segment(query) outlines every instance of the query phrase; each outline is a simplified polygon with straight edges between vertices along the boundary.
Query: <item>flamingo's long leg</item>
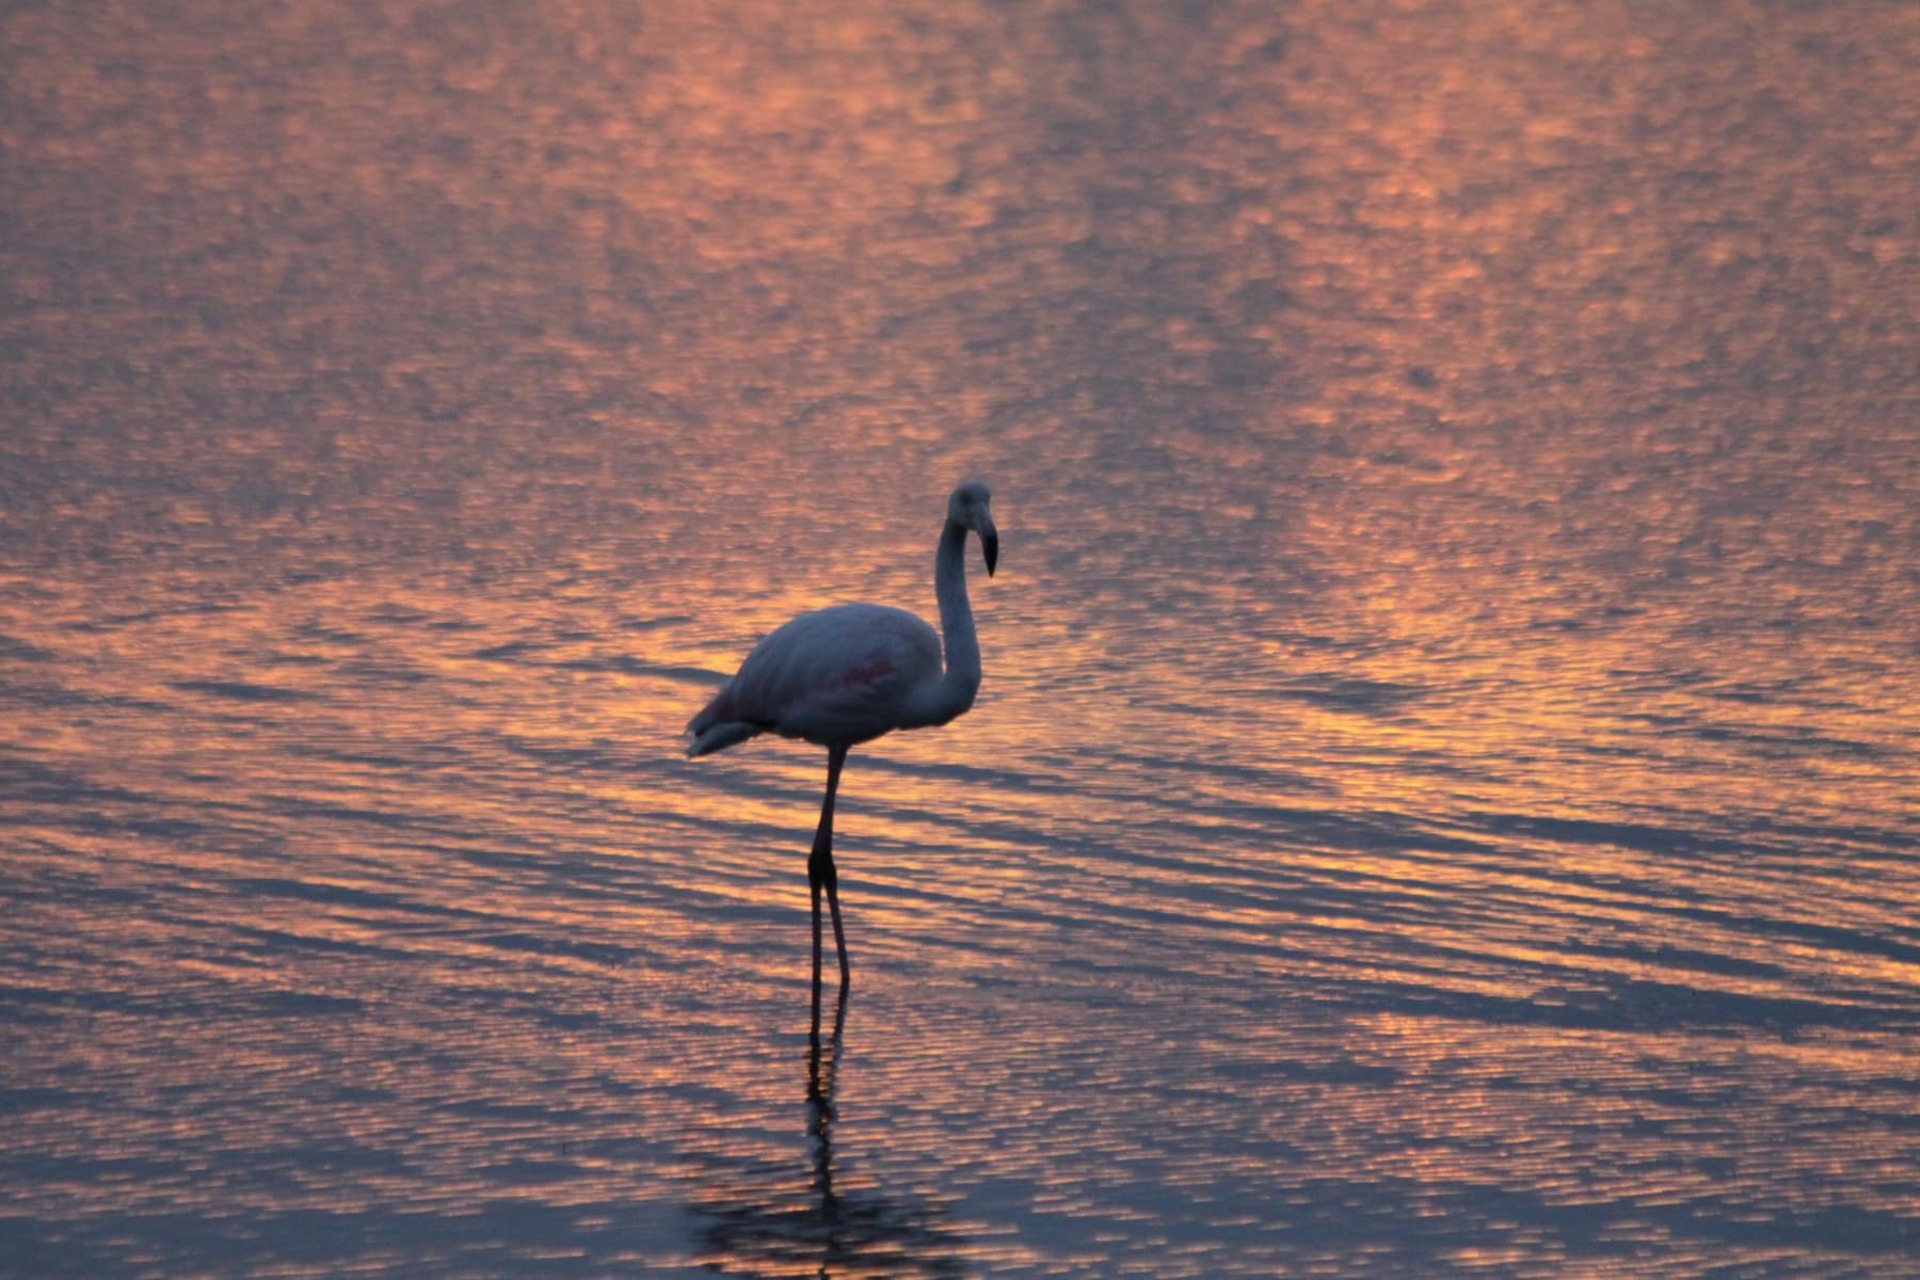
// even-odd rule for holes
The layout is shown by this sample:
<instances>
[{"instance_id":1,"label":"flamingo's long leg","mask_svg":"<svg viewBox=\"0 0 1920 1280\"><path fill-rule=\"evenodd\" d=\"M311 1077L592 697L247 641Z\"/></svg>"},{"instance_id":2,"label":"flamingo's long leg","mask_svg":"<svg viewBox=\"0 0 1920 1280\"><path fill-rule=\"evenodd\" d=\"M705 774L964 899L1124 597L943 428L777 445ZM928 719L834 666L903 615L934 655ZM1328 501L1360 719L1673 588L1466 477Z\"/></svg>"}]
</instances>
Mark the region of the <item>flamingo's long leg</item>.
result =
<instances>
[{"instance_id":1,"label":"flamingo's long leg","mask_svg":"<svg viewBox=\"0 0 1920 1280\"><path fill-rule=\"evenodd\" d=\"M817 1022L821 990L822 946L821 911L821 881L815 870L815 861L810 859L809 872L811 895L812 937L812 990L815 1019Z\"/></svg>"},{"instance_id":2,"label":"flamingo's long leg","mask_svg":"<svg viewBox=\"0 0 1920 1280\"><path fill-rule=\"evenodd\" d=\"M812 984L816 1008L821 988L822 934L820 912L820 892L825 889L831 912L843 991L850 983L850 972L837 893L837 873L832 856L832 829L834 804L840 777L847 753L846 746L829 747L827 784L819 823L809 861L809 876L812 899L813 954Z\"/></svg>"}]
</instances>

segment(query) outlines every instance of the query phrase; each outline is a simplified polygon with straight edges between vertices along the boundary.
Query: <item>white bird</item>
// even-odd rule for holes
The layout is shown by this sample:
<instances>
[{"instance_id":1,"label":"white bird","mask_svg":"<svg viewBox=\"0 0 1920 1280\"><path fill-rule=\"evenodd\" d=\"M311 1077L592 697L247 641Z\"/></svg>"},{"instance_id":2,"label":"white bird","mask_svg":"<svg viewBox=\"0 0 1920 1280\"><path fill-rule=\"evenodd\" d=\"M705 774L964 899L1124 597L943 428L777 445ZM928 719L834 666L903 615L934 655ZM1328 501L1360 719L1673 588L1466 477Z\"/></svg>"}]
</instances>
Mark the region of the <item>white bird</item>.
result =
<instances>
[{"instance_id":1,"label":"white bird","mask_svg":"<svg viewBox=\"0 0 1920 1280\"><path fill-rule=\"evenodd\" d=\"M952 491L935 561L935 588L944 639L944 671L941 639L928 624L906 610L870 604L847 604L798 615L758 642L735 674L688 725L688 757L704 756L768 732L825 746L829 752L825 796L809 862L813 940L813 988L817 1016L821 979L822 940L820 900L823 887L829 902L844 992L850 977L831 849L833 809L840 776L849 748L894 730L942 725L970 709L982 677L981 656L965 584L964 554L968 529L979 535L988 576L995 571L999 539L990 513L990 490L983 481L967 480Z\"/></svg>"}]
</instances>

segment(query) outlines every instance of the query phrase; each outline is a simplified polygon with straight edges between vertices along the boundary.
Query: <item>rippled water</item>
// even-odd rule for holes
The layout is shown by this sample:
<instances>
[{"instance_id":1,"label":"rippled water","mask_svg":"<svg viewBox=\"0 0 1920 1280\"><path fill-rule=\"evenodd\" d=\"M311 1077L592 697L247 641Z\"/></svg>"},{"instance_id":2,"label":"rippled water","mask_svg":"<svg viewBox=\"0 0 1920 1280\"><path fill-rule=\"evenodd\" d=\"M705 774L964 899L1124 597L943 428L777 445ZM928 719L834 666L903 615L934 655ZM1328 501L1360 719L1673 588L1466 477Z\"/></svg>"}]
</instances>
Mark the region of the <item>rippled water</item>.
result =
<instances>
[{"instance_id":1,"label":"rippled water","mask_svg":"<svg viewBox=\"0 0 1920 1280\"><path fill-rule=\"evenodd\" d=\"M441 4L388 0L249 5L10 6L0 18L0 823L4 823L0 1267L8 1275L1911 1276L1920 1266L1920 768L1920 224L1920 9L1884 4ZM861 598L931 610L930 559L946 489L970 472L994 482L1002 570L972 583L988 679L964 720L856 750L840 797L839 857L856 981L841 1024L808 1041L805 853L825 768L816 749L769 741L688 763L678 731L755 638L800 608Z\"/></svg>"}]
</instances>

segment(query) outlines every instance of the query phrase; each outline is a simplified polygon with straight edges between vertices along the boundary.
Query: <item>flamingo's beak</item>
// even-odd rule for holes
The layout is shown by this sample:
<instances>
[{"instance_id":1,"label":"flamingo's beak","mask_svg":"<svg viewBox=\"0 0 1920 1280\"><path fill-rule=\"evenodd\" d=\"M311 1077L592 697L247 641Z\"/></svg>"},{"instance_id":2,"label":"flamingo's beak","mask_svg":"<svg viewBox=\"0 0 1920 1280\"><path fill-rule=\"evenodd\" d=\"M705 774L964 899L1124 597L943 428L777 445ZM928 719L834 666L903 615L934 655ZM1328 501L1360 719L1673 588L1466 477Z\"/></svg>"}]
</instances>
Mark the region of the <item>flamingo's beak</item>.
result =
<instances>
[{"instance_id":1,"label":"flamingo's beak","mask_svg":"<svg viewBox=\"0 0 1920 1280\"><path fill-rule=\"evenodd\" d=\"M997 531L990 526L981 532L981 539L986 569L989 577L993 576L998 556L998 542Z\"/></svg>"}]
</instances>

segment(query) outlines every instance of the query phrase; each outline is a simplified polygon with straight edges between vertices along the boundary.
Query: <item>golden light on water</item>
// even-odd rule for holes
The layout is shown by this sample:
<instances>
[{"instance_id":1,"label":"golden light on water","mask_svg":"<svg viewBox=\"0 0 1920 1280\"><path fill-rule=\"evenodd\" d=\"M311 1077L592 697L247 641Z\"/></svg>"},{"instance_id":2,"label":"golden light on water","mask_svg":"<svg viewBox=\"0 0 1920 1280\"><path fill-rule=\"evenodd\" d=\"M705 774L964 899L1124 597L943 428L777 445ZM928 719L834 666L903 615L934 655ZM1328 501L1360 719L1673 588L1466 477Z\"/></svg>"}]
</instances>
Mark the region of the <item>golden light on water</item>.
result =
<instances>
[{"instance_id":1,"label":"golden light on water","mask_svg":"<svg viewBox=\"0 0 1920 1280\"><path fill-rule=\"evenodd\" d=\"M1914 1247L1915 771L1912 228L1914 23L1898 9L1297 6L457 11L384 0L354 9L94 6L6 15L7 313L0 321L0 816L7 826L8 1238L45 1274L578 1273L1275 1275L1908 1275ZM689 763L680 729L758 637L801 610L862 598L934 615L930 567L945 492L976 472L994 482L1002 568L968 564L987 677L968 716L856 749L841 792L837 842L855 980L842 1034L807 1042L807 857L825 753L770 739Z\"/></svg>"}]
</instances>

